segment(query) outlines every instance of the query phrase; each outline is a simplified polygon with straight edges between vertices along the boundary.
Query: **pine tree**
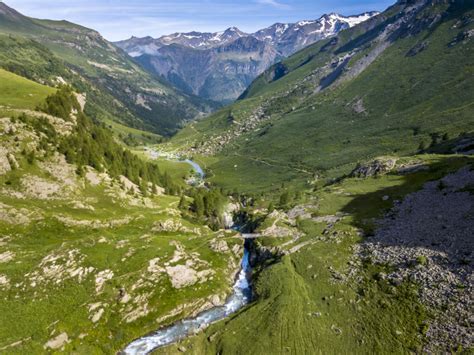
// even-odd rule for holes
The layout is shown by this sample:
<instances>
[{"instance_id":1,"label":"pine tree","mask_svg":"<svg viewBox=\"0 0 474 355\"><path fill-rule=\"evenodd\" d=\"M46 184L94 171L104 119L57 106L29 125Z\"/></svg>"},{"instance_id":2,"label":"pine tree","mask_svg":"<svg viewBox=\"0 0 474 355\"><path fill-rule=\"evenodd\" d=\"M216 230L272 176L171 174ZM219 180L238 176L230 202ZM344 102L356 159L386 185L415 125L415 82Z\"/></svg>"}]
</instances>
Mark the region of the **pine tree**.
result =
<instances>
[{"instance_id":1,"label":"pine tree","mask_svg":"<svg viewBox=\"0 0 474 355\"><path fill-rule=\"evenodd\" d=\"M184 195L182 195L179 202L178 208L181 210L185 210L186 208L186 201Z\"/></svg>"},{"instance_id":2,"label":"pine tree","mask_svg":"<svg viewBox=\"0 0 474 355\"><path fill-rule=\"evenodd\" d=\"M289 201L289 193L290 192L286 191L282 193L280 197L279 204L280 207L286 207L288 205Z\"/></svg>"},{"instance_id":3,"label":"pine tree","mask_svg":"<svg viewBox=\"0 0 474 355\"><path fill-rule=\"evenodd\" d=\"M194 206L195 212L198 218L202 218L204 216L205 210L204 202L203 201L202 196L199 195L195 197L194 202Z\"/></svg>"},{"instance_id":4,"label":"pine tree","mask_svg":"<svg viewBox=\"0 0 474 355\"><path fill-rule=\"evenodd\" d=\"M268 212L270 213L274 211L275 209L273 202L270 202L269 206L268 207Z\"/></svg>"}]
</instances>

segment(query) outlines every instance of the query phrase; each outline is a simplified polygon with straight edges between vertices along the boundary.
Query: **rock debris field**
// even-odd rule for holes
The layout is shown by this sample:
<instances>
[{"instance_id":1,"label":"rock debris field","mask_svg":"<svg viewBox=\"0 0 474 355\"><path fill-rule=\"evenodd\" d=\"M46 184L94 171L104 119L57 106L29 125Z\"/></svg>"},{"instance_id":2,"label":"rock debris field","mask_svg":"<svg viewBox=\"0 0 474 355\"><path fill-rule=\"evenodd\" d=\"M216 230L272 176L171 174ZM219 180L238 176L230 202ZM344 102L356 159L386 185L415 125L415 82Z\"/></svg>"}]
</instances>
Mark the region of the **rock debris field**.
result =
<instances>
[{"instance_id":1,"label":"rock debris field","mask_svg":"<svg viewBox=\"0 0 474 355\"><path fill-rule=\"evenodd\" d=\"M474 171L466 167L439 180L426 183L422 190L409 195L391 210L380 223L374 235L360 246L359 255L364 258L370 258L374 263L393 265L394 271L388 275L380 275L398 286L404 279L419 284L421 301L432 313L433 319L426 334L428 339L426 351L443 348L448 351L461 345L465 349L473 346L473 333L474 317L472 313L473 305L473 270L474 198L472 189L474 185Z\"/></svg>"}]
</instances>

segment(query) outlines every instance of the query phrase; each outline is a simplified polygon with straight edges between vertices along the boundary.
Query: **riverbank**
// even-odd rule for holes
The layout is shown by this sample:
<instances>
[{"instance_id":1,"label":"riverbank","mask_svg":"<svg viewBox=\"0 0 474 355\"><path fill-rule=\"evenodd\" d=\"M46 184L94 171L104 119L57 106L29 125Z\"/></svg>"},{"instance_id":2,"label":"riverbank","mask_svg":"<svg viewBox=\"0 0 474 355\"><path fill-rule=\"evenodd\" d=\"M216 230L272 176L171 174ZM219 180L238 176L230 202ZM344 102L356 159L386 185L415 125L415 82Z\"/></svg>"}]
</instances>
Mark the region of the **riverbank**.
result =
<instances>
[{"instance_id":1,"label":"riverbank","mask_svg":"<svg viewBox=\"0 0 474 355\"><path fill-rule=\"evenodd\" d=\"M243 257L241 263L241 269L233 286L233 292L222 306L217 306L203 312L192 318L188 318L179 321L174 324L159 330L151 334L136 340L129 344L123 351L124 354L131 355L147 354L156 349L179 341L189 336L194 335L203 330L212 324L221 320L236 312L249 303L252 299L251 277L252 271L250 263L250 246L251 242L246 240L244 243L244 248Z\"/></svg>"},{"instance_id":2,"label":"riverbank","mask_svg":"<svg viewBox=\"0 0 474 355\"><path fill-rule=\"evenodd\" d=\"M259 260L260 256L254 242L253 234L251 234L253 226L247 224L246 218L239 214L236 206L230 203L227 213L233 213L233 219L237 219L239 224L234 223L227 229L239 232L243 242L243 255L240 264L240 270L236 276L231 295L226 300L224 304L215 306L201 312L195 316L189 317L162 328L150 334L135 340L128 345L123 351L124 354L131 355L147 354L159 348L176 343L190 336L195 335L203 331L211 325L224 319L235 313L250 303L253 299L252 278L253 272L253 268Z\"/></svg>"}]
</instances>

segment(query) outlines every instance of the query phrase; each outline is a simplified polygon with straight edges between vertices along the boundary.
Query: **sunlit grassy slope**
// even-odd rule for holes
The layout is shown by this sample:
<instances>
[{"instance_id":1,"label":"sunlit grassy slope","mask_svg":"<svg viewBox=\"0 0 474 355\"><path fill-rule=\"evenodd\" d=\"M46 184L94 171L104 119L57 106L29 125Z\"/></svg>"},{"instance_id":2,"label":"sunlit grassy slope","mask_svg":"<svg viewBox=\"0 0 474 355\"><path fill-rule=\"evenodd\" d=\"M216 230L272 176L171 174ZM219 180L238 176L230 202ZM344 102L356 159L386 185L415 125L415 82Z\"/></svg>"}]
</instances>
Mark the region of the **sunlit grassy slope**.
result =
<instances>
[{"instance_id":1,"label":"sunlit grassy slope","mask_svg":"<svg viewBox=\"0 0 474 355\"><path fill-rule=\"evenodd\" d=\"M53 93L55 89L39 84L34 83L26 79L4 70L0 69L0 105L13 108L34 109L39 104L49 95Z\"/></svg>"},{"instance_id":2,"label":"sunlit grassy slope","mask_svg":"<svg viewBox=\"0 0 474 355\"><path fill-rule=\"evenodd\" d=\"M0 253L0 353L19 354L61 351L84 354L115 353L136 338L209 305L209 298L217 296L223 300L230 289L241 255L241 240L234 237L235 233L213 232L207 226L185 219L178 208L180 197L150 193L146 197L126 179L114 179L89 167L81 172L76 165L68 164L52 144L66 140L75 123L59 118L42 118L40 112L31 111L56 89L41 85L5 71L0 70ZM209 270L202 279L177 288L164 267L195 267L195 272ZM210 246L220 238L230 248L226 251L217 251ZM182 166L175 167L171 165L164 170L176 171L171 179L182 180Z\"/></svg>"},{"instance_id":3,"label":"sunlit grassy slope","mask_svg":"<svg viewBox=\"0 0 474 355\"><path fill-rule=\"evenodd\" d=\"M394 20L402 5L397 5L367 23L342 32L338 35L336 44L328 40L314 44L282 62L289 73L273 81L273 68L256 80L243 100L208 118L186 128L175 137L172 143L175 147L196 146L219 138L238 124L250 120L256 108L263 106L266 118L257 128L233 138L220 149L209 169L215 172L214 181L224 186L251 192L274 188L283 182L298 181L303 185L317 176L326 180L346 174L360 161L386 154L404 155L411 154L443 139L449 139L472 129L474 114L474 80L473 69L474 47L471 39L459 40L464 32L472 30L474 23L462 20L473 15L472 8L460 2L424 7L417 17L431 19L440 14L442 20L428 28L415 21L412 27L404 28L395 34L391 44L377 59L354 78L348 78L318 93L313 93L323 80L317 76L325 65L357 49L344 72L350 73L377 45L370 41Z\"/></svg>"},{"instance_id":4,"label":"sunlit grassy slope","mask_svg":"<svg viewBox=\"0 0 474 355\"><path fill-rule=\"evenodd\" d=\"M395 202L410 193L419 190L427 181L436 180L465 166L474 167L473 158L463 156L420 155L401 159L399 163L418 162L430 168L406 175L396 173L364 179L349 178L328 187L307 195L307 202L313 205L312 216L346 216L335 223L329 236L323 232L329 225L312 219L300 220L297 228L306 234L295 242L285 238L262 238L257 242L266 247L280 246L289 253L256 274L257 281L254 287L259 298L254 303L228 319L212 326L201 334L169 347L157 350L155 354L177 354L184 348L195 354L270 354L384 354L420 352L424 341L424 335L428 327L426 322L433 314L434 310L425 308L419 301L419 290L416 285L407 281L396 286L381 277L382 273L390 273L391 267L364 263L352 277L334 275L348 275L355 262L354 249L364 238L357 233L362 227L368 234L373 228L375 219L382 218ZM291 252L292 247L303 246L297 251Z\"/></svg>"}]
</instances>

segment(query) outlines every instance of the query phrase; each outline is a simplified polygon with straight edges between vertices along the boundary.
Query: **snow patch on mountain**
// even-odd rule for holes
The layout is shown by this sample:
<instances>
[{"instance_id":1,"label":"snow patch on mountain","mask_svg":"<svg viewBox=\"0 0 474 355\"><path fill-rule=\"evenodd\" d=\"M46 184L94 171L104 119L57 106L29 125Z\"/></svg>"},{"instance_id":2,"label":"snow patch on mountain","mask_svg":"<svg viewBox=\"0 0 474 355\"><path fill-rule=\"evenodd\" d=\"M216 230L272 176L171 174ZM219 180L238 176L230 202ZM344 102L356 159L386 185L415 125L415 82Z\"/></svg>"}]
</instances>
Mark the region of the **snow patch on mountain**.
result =
<instances>
[{"instance_id":1,"label":"snow patch on mountain","mask_svg":"<svg viewBox=\"0 0 474 355\"><path fill-rule=\"evenodd\" d=\"M278 23L251 34L246 33L240 30L236 27L231 27L223 31L213 33L205 32L199 32L177 33L166 35L156 39L150 37L140 38L133 37L128 40L117 42L118 46L125 50L131 55L135 57L145 54L156 55L159 49L164 46L173 44L177 44L196 49L208 49L222 46L230 43L240 38L249 36L265 42L270 43L280 50L279 46L283 42L291 47L281 51L283 55L288 55L295 51L301 49L302 44L307 45L336 34L341 30L352 27L360 23L365 21L378 14L378 12L368 12L358 15L348 17L333 13L321 16L318 20L303 20L296 23Z\"/></svg>"},{"instance_id":2,"label":"snow patch on mountain","mask_svg":"<svg viewBox=\"0 0 474 355\"><path fill-rule=\"evenodd\" d=\"M333 13L322 16L315 20L302 20L295 23L277 23L251 34L246 33L233 26L221 32L199 32L175 33L155 39L150 37L137 38L115 43L151 71L165 78L186 93L225 103L235 100L256 77L273 64L303 48L316 42L335 35L368 19L378 13L372 12L348 17Z\"/></svg>"}]
</instances>

